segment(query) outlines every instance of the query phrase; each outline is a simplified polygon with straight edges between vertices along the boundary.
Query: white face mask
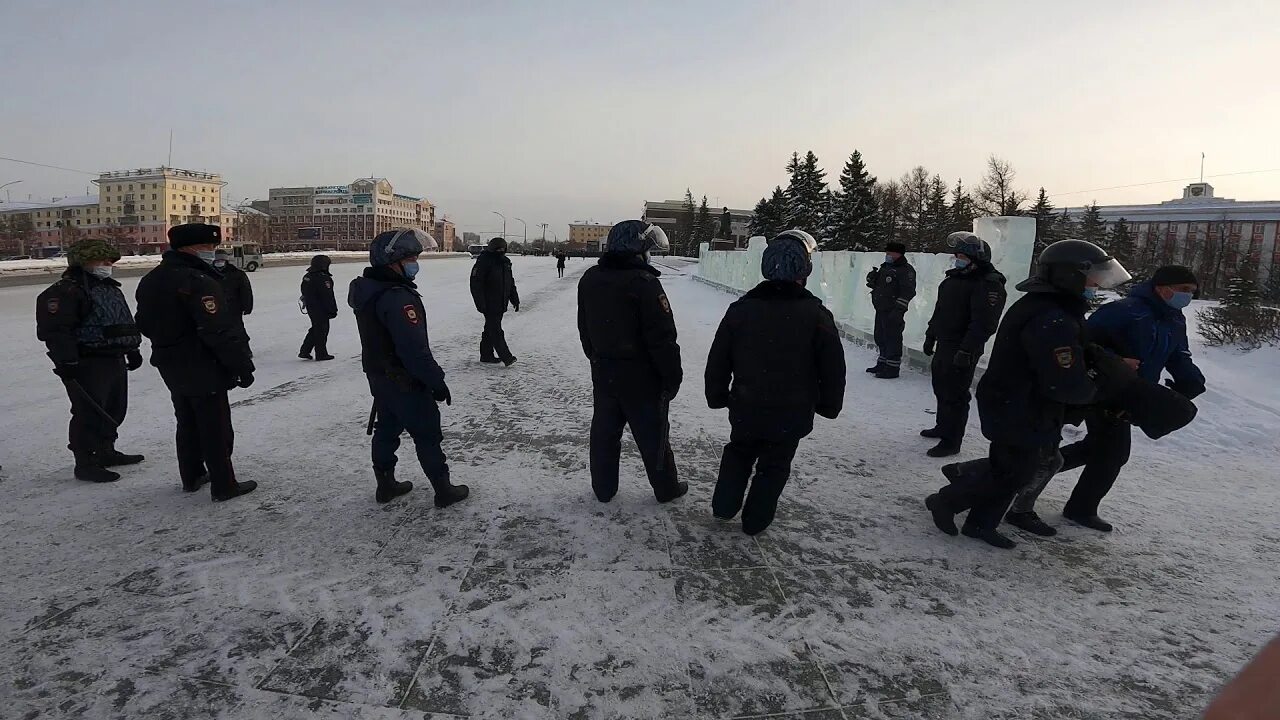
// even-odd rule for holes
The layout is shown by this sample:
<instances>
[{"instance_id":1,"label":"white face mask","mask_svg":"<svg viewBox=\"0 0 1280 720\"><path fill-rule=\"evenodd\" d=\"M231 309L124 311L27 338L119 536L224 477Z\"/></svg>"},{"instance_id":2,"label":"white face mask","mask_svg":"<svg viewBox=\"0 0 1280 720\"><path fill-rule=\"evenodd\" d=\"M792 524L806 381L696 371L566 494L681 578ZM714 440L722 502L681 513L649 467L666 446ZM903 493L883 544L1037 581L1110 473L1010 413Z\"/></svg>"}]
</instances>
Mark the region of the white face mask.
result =
<instances>
[{"instance_id":1,"label":"white face mask","mask_svg":"<svg viewBox=\"0 0 1280 720\"><path fill-rule=\"evenodd\" d=\"M103 279L110 278L112 275L113 270L112 266L95 266L87 269L88 271L95 276Z\"/></svg>"},{"instance_id":2,"label":"white face mask","mask_svg":"<svg viewBox=\"0 0 1280 720\"><path fill-rule=\"evenodd\" d=\"M225 259L218 258L213 261L213 266L220 269L226 266L227 262Z\"/></svg>"}]
</instances>

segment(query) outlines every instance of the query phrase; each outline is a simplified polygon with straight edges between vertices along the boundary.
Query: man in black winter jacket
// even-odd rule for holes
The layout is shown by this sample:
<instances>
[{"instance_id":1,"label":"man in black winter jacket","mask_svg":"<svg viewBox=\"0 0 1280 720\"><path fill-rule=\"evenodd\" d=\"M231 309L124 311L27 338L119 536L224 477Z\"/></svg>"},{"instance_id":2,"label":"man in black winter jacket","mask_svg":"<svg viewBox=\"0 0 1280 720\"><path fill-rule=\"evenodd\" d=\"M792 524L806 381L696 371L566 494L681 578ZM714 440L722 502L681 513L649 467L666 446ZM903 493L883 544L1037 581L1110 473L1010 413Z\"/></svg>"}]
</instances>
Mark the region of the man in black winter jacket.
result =
<instances>
[{"instance_id":1,"label":"man in black winter jacket","mask_svg":"<svg viewBox=\"0 0 1280 720\"><path fill-rule=\"evenodd\" d=\"M213 268L220 273L228 313L238 324L240 330L244 332L246 341L250 339L245 330L243 317L252 313L254 301L252 287L247 273L231 263L229 254L224 250L216 250Z\"/></svg>"},{"instance_id":2,"label":"man in black winter jacket","mask_svg":"<svg viewBox=\"0 0 1280 720\"><path fill-rule=\"evenodd\" d=\"M1090 405L1100 396L1118 392L1135 374L1109 373L1095 375L1089 370L1104 360L1087 356L1083 325L1088 303L1084 296L1099 287L1112 287L1130 277L1121 265L1096 245L1080 240L1062 240L1046 248L1040 256L1037 274L1017 286L1027 295L1015 302L1000 324L987 370L978 385L977 397L983 432L990 442L990 475L961 478L925 500L936 525L947 534L957 534L953 516L969 509L962 533L1003 549L1013 548L1016 544L996 530L1015 494L1033 480L1038 468L1056 454L1067 407Z\"/></svg>"},{"instance_id":3,"label":"man in black winter jacket","mask_svg":"<svg viewBox=\"0 0 1280 720\"><path fill-rule=\"evenodd\" d=\"M106 468L142 462L144 456L119 453L114 446L127 411L128 391L127 372L138 369L143 362L139 350L141 338L119 283L111 277L113 265L121 255L106 239L83 239L70 247L67 254L68 267L61 279L38 295L36 302L37 338L46 344L56 374L65 384L72 406L68 446L75 458L74 477L91 482L112 482L121 476ZM103 417L99 407L110 419Z\"/></svg>"},{"instance_id":4,"label":"man in black winter jacket","mask_svg":"<svg viewBox=\"0 0 1280 720\"><path fill-rule=\"evenodd\" d=\"M332 360L334 356L327 351L327 340L330 328L330 321L338 316L333 284L333 278L329 271L331 260L327 255L317 255L312 258L309 268L301 283L301 300L304 312L309 316L311 326L305 337L299 352L299 358L310 359L314 349L316 361Z\"/></svg>"},{"instance_id":5,"label":"man in black winter jacket","mask_svg":"<svg viewBox=\"0 0 1280 720\"><path fill-rule=\"evenodd\" d=\"M470 277L470 288L476 308L485 318L480 345L481 363L502 363L509 366L516 362L516 358L509 349L502 326L502 319L509 304L515 312L519 312L520 300L513 277L511 260L506 256L507 244L504 238L493 238L477 258Z\"/></svg>"},{"instance_id":6,"label":"man in black winter jacket","mask_svg":"<svg viewBox=\"0 0 1280 720\"><path fill-rule=\"evenodd\" d=\"M911 300L916 295L916 272L907 260L905 244L898 242L889 242L886 246L885 263L867 274L867 285L871 290L872 303L875 311L874 328L874 339L879 352L877 363L866 371L882 379L891 379L899 377L903 351L903 332L905 328L905 316Z\"/></svg>"},{"instance_id":7,"label":"man in black winter jacket","mask_svg":"<svg viewBox=\"0 0 1280 720\"><path fill-rule=\"evenodd\" d=\"M686 494L689 484L678 481L676 464L669 440L669 402L677 395L683 378L675 325L669 301L658 278L660 273L646 262L649 250L670 248L662 229L640 220L620 222L611 229L600 263L584 272L578 286L578 326L584 353L591 363L594 406L590 445L590 462L593 491L601 502L609 502L618 490L622 430L629 425L641 455L651 486L659 502L667 502Z\"/></svg>"},{"instance_id":8,"label":"man in black winter jacket","mask_svg":"<svg viewBox=\"0 0 1280 720\"><path fill-rule=\"evenodd\" d=\"M170 251L165 252L159 265L142 278L136 291L137 324L142 334L152 340L151 364L157 367L171 394L177 421L176 443L180 477L185 491L195 492L208 481L215 502L252 492L258 484L253 481L237 482L232 462L233 437L228 392L233 387L248 388L254 381L254 369L249 346L234 317L228 310L219 274L212 266L215 249L222 239L219 226L197 223L177 226L169 230Z\"/></svg>"},{"instance_id":9,"label":"man in black winter jacket","mask_svg":"<svg viewBox=\"0 0 1280 720\"><path fill-rule=\"evenodd\" d=\"M990 264L990 251L986 243L971 232L955 232L948 237L948 243L955 253L954 268L948 272L940 285L933 314L929 322L923 349L924 353L932 356L931 370L932 384L937 401L936 426L921 432L922 437L938 439L938 444L926 453L931 457L944 457L959 454L966 427L971 397L970 389L978 360L984 352L987 339L996 332L1006 299L1005 278Z\"/></svg>"},{"instance_id":10,"label":"man in black winter jacket","mask_svg":"<svg viewBox=\"0 0 1280 720\"><path fill-rule=\"evenodd\" d=\"M730 442L725 446L712 503L714 516L731 520L742 508L744 533L754 536L768 527L774 517L778 500L789 477L791 463L800 441L812 431L815 412L833 420L842 409L846 372L843 349L832 314L803 286L812 269L810 255L817 246L811 235L799 230L788 230L772 240L764 252L761 270L765 280L729 307L717 331L707 361L705 380L707 403L713 410L728 407L732 429Z\"/></svg>"}]
</instances>

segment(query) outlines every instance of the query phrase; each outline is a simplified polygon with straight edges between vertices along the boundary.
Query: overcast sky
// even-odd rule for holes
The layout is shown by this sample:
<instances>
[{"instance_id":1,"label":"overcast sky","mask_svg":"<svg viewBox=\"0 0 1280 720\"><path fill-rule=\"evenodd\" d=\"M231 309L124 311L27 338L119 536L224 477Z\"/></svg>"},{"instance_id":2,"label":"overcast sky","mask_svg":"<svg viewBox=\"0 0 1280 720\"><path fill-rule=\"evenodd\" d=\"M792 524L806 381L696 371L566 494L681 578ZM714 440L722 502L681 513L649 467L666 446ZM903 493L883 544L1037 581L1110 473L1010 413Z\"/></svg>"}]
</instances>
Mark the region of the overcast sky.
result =
<instances>
[{"instance_id":1,"label":"overcast sky","mask_svg":"<svg viewBox=\"0 0 1280 720\"><path fill-rule=\"evenodd\" d=\"M490 211L550 224L563 238L570 220L615 221L639 215L644 201L680 197L687 186L717 205L748 208L785 179L784 164L792 151L814 149L832 181L851 150L861 149L874 175L889 179L920 163L949 181L977 182L990 152L1014 163L1022 189L1058 193L1194 176L1203 150L1209 174L1280 168L1280 3L1273 0L1038 2L1034 0L842 2L492 2L471 1L289 2L0 0L0 155L95 172L165 164L170 130L174 131L173 166L222 172L226 199L259 198L272 186L342 184L371 173L389 178L399 192L427 197L466 230L494 231L501 223ZM0 184L14 180L12 199L83 193L91 177L0 161ZM1182 182L1060 196L1056 204L1151 202L1179 196ZM1280 200L1280 171L1211 179L1221 196Z\"/></svg>"}]
</instances>

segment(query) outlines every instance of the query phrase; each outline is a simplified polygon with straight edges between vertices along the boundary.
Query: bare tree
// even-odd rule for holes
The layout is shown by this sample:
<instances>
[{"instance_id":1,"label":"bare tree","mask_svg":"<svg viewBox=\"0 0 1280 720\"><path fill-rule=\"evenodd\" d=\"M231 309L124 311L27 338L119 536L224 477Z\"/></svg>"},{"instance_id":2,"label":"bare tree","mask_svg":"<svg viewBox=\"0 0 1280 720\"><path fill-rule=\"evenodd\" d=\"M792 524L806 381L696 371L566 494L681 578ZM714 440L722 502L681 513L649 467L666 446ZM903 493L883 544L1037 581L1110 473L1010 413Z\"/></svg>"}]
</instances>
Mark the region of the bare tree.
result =
<instances>
[{"instance_id":1,"label":"bare tree","mask_svg":"<svg viewBox=\"0 0 1280 720\"><path fill-rule=\"evenodd\" d=\"M980 207L988 214L1002 216L1018 215L1022 213L1022 205L1027 199L1027 194L1018 192L1015 188L1016 172L1010 163L993 154L987 160L987 172L978 190L978 199Z\"/></svg>"}]
</instances>

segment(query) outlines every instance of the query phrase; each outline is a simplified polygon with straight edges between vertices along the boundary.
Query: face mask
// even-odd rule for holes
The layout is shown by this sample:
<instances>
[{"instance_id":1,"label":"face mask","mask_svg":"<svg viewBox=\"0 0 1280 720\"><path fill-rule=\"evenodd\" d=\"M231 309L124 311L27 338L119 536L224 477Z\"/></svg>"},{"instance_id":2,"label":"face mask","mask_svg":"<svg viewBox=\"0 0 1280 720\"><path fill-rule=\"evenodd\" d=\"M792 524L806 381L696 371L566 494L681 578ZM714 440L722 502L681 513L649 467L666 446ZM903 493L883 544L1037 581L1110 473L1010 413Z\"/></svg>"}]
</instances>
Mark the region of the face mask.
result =
<instances>
[{"instance_id":1,"label":"face mask","mask_svg":"<svg viewBox=\"0 0 1280 720\"><path fill-rule=\"evenodd\" d=\"M1189 306L1193 298L1193 293L1187 292L1175 292L1166 302L1169 306L1175 309L1182 309Z\"/></svg>"},{"instance_id":2,"label":"face mask","mask_svg":"<svg viewBox=\"0 0 1280 720\"><path fill-rule=\"evenodd\" d=\"M956 258L953 264L955 269L963 269L967 267L971 264L970 260L966 258Z\"/></svg>"},{"instance_id":3,"label":"face mask","mask_svg":"<svg viewBox=\"0 0 1280 720\"><path fill-rule=\"evenodd\" d=\"M227 261L222 259L218 259L213 262L214 267L220 269L224 267L227 263Z\"/></svg>"},{"instance_id":4,"label":"face mask","mask_svg":"<svg viewBox=\"0 0 1280 720\"><path fill-rule=\"evenodd\" d=\"M647 251L642 254L643 261L647 264L650 262L650 253Z\"/></svg>"},{"instance_id":5,"label":"face mask","mask_svg":"<svg viewBox=\"0 0 1280 720\"><path fill-rule=\"evenodd\" d=\"M111 266L96 266L88 269L91 274L97 277L105 279L111 277L113 269Z\"/></svg>"},{"instance_id":6,"label":"face mask","mask_svg":"<svg viewBox=\"0 0 1280 720\"><path fill-rule=\"evenodd\" d=\"M1097 288L1091 287L1086 287L1083 291L1082 296L1087 300L1092 300L1096 299L1097 295Z\"/></svg>"},{"instance_id":7,"label":"face mask","mask_svg":"<svg viewBox=\"0 0 1280 720\"><path fill-rule=\"evenodd\" d=\"M892 256L886 255L884 261L885 264L890 264L894 262L894 258Z\"/></svg>"},{"instance_id":8,"label":"face mask","mask_svg":"<svg viewBox=\"0 0 1280 720\"><path fill-rule=\"evenodd\" d=\"M415 261L410 263L404 263L402 266L404 272L404 276L408 279L412 280L419 272L419 264Z\"/></svg>"},{"instance_id":9,"label":"face mask","mask_svg":"<svg viewBox=\"0 0 1280 720\"><path fill-rule=\"evenodd\" d=\"M215 251L198 251L197 254L200 259L205 262L211 264L214 262L215 256Z\"/></svg>"}]
</instances>

